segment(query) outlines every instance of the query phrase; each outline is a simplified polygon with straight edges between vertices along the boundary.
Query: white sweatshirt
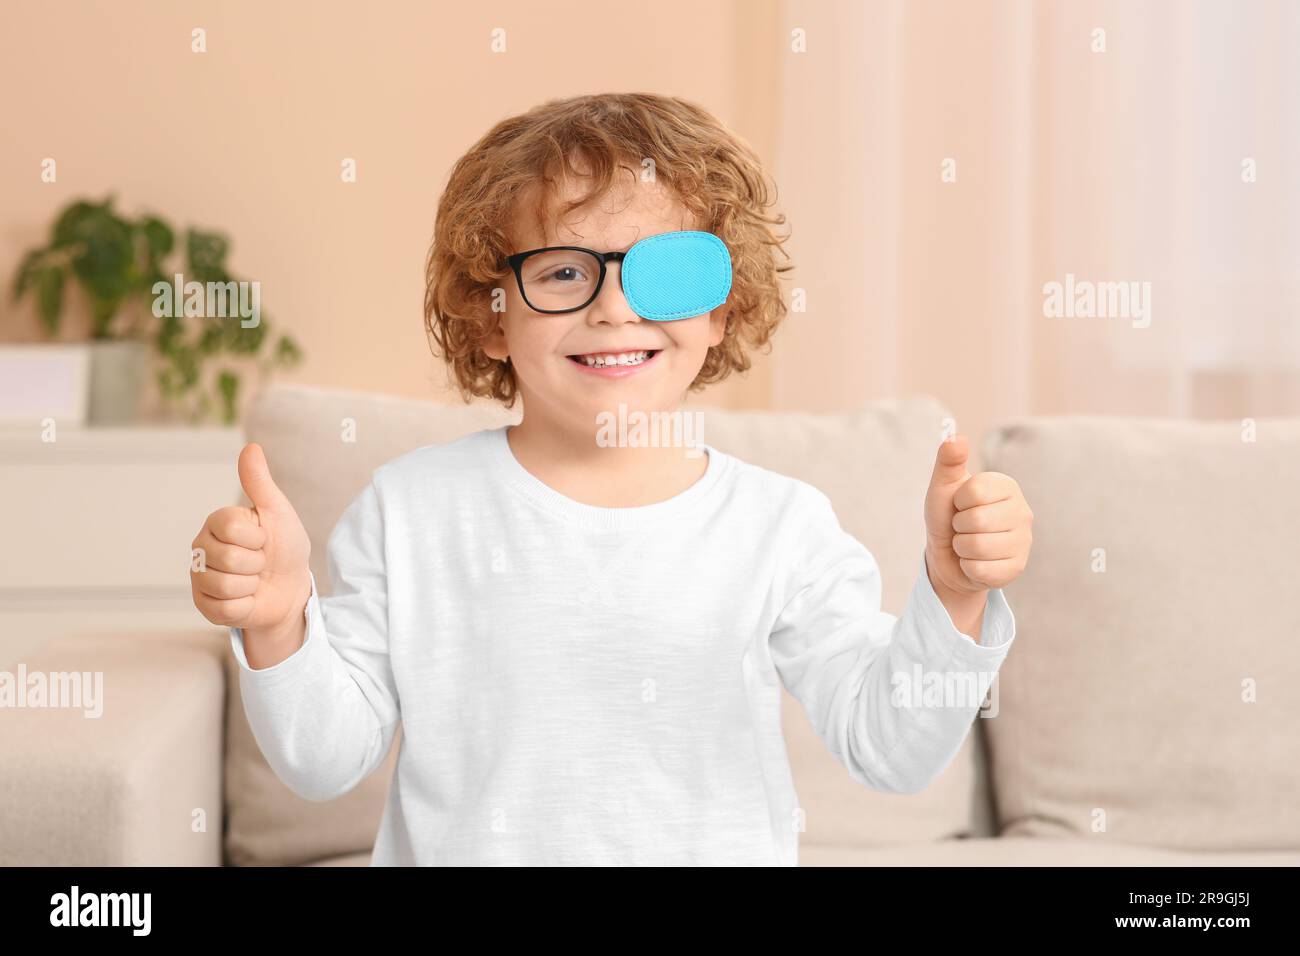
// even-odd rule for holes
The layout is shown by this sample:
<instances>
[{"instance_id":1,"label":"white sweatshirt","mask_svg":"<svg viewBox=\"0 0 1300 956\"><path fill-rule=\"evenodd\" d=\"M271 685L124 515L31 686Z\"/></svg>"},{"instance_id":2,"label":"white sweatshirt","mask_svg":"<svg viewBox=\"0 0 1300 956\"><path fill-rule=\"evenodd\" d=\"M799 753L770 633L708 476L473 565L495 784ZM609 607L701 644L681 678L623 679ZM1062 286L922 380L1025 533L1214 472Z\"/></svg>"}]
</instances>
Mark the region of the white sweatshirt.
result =
<instances>
[{"instance_id":1,"label":"white sweatshirt","mask_svg":"<svg viewBox=\"0 0 1300 956\"><path fill-rule=\"evenodd\" d=\"M936 779L957 752L1014 637L1014 619L1000 590L990 591L979 644L957 630L931 586L923 564L901 618L882 612L880 572L870 551L840 527L827 496L806 483L746 463L709 446L705 476L672 499L638 508L604 508L579 503L551 489L514 459L503 426L409 453L381 467L341 518L328 543L333 594L308 600L305 644L269 669L249 668L238 628L231 631L245 710L259 745L278 776L304 799L330 800L352 789L381 763L402 721L400 752L372 859L372 865L795 865L803 819L787 759L780 721L780 685L800 700L820 736L853 779L876 790L914 794ZM951 696L973 674L980 691ZM933 692L947 678L949 696Z\"/></svg>"}]
</instances>

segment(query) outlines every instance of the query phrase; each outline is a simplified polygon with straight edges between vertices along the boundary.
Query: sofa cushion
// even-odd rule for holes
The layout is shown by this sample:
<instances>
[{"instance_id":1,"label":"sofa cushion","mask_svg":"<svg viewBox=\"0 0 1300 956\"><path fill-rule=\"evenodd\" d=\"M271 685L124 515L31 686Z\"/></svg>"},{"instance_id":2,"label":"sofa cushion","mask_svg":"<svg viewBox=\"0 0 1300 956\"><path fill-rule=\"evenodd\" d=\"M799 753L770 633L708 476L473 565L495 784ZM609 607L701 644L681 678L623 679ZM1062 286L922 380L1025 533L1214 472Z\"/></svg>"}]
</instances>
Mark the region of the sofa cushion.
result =
<instances>
[{"instance_id":1,"label":"sofa cushion","mask_svg":"<svg viewBox=\"0 0 1300 956\"><path fill-rule=\"evenodd\" d=\"M1211 850L1300 850L1300 769L1295 733L1300 724L1300 604L1294 600L1296 531L1300 528L1300 420L1257 420L1253 438L1241 422L1198 423L1098 417L1029 420L990 432L983 448L986 466L1015 476L1034 510L1034 546L1028 570L1006 590L1019 622L1017 646L1001 668L998 716L986 722L998 816L1004 835L1081 836L1093 841Z\"/></svg>"},{"instance_id":2,"label":"sofa cushion","mask_svg":"<svg viewBox=\"0 0 1300 956\"><path fill-rule=\"evenodd\" d=\"M864 866L883 867L906 866L1011 866L1016 867L1071 866L1137 867L1142 866L1183 866L1208 868L1254 866L1300 866L1300 853L1285 851L1198 851L1174 850L1085 838L1047 838L1004 837L988 839L959 839L873 848L815 845L800 846L799 866Z\"/></svg>"},{"instance_id":3,"label":"sofa cushion","mask_svg":"<svg viewBox=\"0 0 1300 956\"><path fill-rule=\"evenodd\" d=\"M366 851L358 853L354 853L315 860L303 865L314 867L367 867L371 865L372 851Z\"/></svg>"},{"instance_id":4,"label":"sofa cushion","mask_svg":"<svg viewBox=\"0 0 1300 956\"><path fill-rule=\"evenodd\" d=\"M68 633L48 641L4 669L15 683L22 673L39 678L51 692L38 707L0 708L0 866L212 866L221 863L221 743L225 702L222 655L230 655L227 631L205 628L194 631ZM73 691L72 706L52 706L60 692Z\"/></svg>"},{"instance_id":5,"label":"sofa cushion","mask_svg":"<svg viewBox=\"0 0 1300 956\"><path fill-rule=\"evenodd\" d=\"M913 584L924 539L920 507L946 412L931 400L878 402L850 415L747 413L701 407L704 441L750 463L808 481L830 496L842 525L869 548L882 568L884 608L898 614ZM247 423L248 438L264 445L273 477L299 512L313 543L312 566L321 592L328 592L324 548L335 522L378 465L420 445L447 442L474 431L517 421L520 413L491 405L449 405L321 388L279 386L258 397ZM922 794L906 796L873 792L851 780L818 737L797 701L783 694L783 724L792 770L806 821L805 840L865 845L926 840L970 832L976 735L971 735L947 772ZM377 829L396 750L366 782L334 804L350 801L343 810L301 801L275 778L255 745L241 706L230 707L230 848L240 862L295 863L368 849Z\"/></svg>"},{"instance_id":6,"label":"sofa cushion","mask_svg":"<svg viewBox=\"0 0 1300 956\"><path fill-rule=\"evenodd\" d=\"M1300 866L1300 851L1180 851L1086 839L1065 839L1004 837L995 839L954 839L876 847L812 844L800 845L799 866L817 867L858 866L892 867L897 866L1096 866L1116 867L1153 866L1231 867L1248 866ZM357 867L370 866L371 853L359 853L313 861L310 866Z\"/></svg>"}]
</instances>

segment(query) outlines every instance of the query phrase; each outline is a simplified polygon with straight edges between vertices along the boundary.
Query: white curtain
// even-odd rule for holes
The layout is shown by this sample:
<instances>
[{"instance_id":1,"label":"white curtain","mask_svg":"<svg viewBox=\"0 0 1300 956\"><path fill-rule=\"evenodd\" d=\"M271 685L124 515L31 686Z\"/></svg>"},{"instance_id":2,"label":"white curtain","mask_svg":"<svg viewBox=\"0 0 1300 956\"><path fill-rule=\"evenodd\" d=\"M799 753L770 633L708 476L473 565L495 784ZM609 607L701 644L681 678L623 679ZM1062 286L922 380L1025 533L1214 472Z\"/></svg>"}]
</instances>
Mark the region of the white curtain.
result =
<instances>
[{"instance_id":1,"label":"white curtain","mask_svg":"<svg viewBox=\"0 0 1300 956\"><path fill-rule=\"evenodd\" d=\"M806 31L806 53L779 51L780 146L774 167L795 232L791 244L799 267L790 285L807 289L808 312L796 315L773 359L773 403L779 407L849 407L873 396L932 393L958 412L961 427L977 431L996 420L1027 414L1091 413L1213 417L1300 413L1300 4L1279 0L1037 3L1028 1L820 3L783 0L776 10L784 43L795 28ZM1043 284L1069 276L1080 282L1151 284L1150 318L1044 316ZM1256 181L1242 180L1252 162Z\"/></svg>"}]
</instances>

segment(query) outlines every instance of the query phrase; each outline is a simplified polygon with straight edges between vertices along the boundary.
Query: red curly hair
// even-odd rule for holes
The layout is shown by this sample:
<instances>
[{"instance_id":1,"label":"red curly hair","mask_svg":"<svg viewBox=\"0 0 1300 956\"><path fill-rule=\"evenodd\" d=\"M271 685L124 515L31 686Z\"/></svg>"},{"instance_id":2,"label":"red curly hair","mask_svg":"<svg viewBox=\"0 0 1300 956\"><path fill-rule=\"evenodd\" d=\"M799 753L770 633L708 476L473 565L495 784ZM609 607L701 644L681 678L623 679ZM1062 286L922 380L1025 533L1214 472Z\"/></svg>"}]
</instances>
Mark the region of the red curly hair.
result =
<instances>
[{"instance_id":1,"label":"red curly hair","mask_svg":"<svg viewBox=\"0 0 1300 956\"><path fill-rule=\"evenodd\" d=\"M697 390L750 367L749 351L765 348L787 310L778 279L791 265L777 263L777 252L789 258L774 227L785 224L785 216L767 211L776 203L756 152L704 109L676 97L636 93L587 95L552 101L498 123L455 164L438 206L434 236L426 266L425 324L435 354L441 353L465 402L484 396L512 408L519 388L512 363L491 359L481 349L499 320L490 307L491 296L510 272L504 258L512 253L510 231L522 197L536 196L535 214L542 225L557 180L568 176L590 180L590 189L558 210L561 217L606 195L621 168L639 170L646 159L652 160L655 177L695 219L701 229L719 236L730 250L733 268L732 303L722 343L712 347L690 389ZM573 161L584 161L580 172Z\"/></svg>"}]
</instances>

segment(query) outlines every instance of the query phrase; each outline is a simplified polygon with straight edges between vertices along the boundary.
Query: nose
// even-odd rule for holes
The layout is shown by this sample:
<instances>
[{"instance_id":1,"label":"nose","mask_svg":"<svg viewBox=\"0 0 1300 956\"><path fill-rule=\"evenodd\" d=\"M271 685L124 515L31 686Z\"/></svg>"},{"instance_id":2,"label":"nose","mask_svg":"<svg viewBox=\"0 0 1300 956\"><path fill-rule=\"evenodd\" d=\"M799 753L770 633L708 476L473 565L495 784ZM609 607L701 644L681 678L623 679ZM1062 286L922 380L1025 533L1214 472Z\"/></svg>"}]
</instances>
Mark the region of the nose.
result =
<instances>
[{"instance_id":1,"label":"nose","mask_svg":"<svg viewBox=\"0 0 1300 956\"><path fill-rule=\"evenodd\" d=\"M604 323L614 325L642 321L641 317L628 304L622 289L622 256L617 260L607 262L605 280L597 297L587 309L587 318L589 323L594 324Z\"/></svg>"}]
</instances>

